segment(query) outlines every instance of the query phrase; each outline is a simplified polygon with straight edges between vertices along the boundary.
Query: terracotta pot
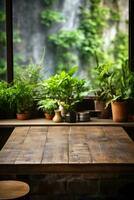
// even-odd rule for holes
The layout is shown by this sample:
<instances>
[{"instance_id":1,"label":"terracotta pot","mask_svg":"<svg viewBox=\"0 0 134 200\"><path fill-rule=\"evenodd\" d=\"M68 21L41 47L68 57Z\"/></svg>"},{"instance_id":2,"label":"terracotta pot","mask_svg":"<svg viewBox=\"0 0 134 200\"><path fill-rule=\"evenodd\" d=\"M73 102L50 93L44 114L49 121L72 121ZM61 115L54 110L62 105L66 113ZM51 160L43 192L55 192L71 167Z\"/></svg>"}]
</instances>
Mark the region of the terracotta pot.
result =
<instances>
[{"instance_id":1,"label":"terracotta pot","mask_svg":"<svg viewBox=\"0 0 134 200\"><path fill-rule=\"evenodd\" d=\"M54 115L55 114L50 114L46 112L45 111L44 115L46 119L51 120L53 119Z\"/></svg>"},{"instance_id":2,"label":"terracotta pot","mask_svg":"<svg viewBox=\"0 0 134 200\"><path fill-rule=\"evenodd\" d=\"M30 118L30 114L28 113L17 113L16 116L17 119L20 120L26 120Z\"/></svg>"},{"instance_id":3,"label":"terracotta pot","mask_svg":"<svg viewBox=\"0 0 134 200\"><path fill-rule=\"evenodd\" d=\"M111 107L112 105L112 115L113 121L118 122L124 122L128 120L127 104L127 103L128 102L124 101L122 102L112 102Z\"/></svg>"}]
</instances>

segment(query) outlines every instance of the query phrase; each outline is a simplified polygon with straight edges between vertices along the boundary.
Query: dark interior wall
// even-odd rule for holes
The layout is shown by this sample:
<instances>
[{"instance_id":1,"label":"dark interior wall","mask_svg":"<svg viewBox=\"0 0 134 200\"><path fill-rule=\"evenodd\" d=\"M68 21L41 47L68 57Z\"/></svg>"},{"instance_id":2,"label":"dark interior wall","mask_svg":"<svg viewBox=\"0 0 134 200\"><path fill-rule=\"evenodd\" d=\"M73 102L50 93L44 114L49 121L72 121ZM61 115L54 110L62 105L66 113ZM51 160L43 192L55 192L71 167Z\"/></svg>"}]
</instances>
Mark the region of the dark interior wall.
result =
<instances>
[{"instance_id":1,"label":"dark interior wall","mask_svg":"<svg viewBox=\"0 0 134 200\"><path fill-rule=\"evenodd\" d=\"M14 128L0 128L0 151L4 145L11 134Z\"/></svg>"}]
</instances>

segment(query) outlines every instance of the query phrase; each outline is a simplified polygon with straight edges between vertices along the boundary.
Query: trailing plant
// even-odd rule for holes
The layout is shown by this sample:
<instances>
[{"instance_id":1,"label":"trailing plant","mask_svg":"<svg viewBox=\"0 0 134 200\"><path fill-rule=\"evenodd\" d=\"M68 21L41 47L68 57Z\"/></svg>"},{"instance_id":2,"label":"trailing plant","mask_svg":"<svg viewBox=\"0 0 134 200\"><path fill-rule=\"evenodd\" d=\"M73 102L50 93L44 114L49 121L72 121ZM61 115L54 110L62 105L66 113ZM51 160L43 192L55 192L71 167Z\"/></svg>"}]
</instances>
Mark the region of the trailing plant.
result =
<instances>
[{"instance_id":1,"label":"trailing plant","mask_svg":"<svg viewBox=\"0 0 134 200\"><path fill-rule=\"evenodd\" d=\"M88 7L81 7L80 12L80 25L79 29L84 33L85 39L84 41L83 39L83 43L81 47L81 54L84 58L83 59L88 62L89 62L92 56L93 58L95 53L96 54L100 56L98 57L103 57L102 49L103 47L103 41L102 37L103 31L107 24L108 14L108 8L107 8L103 5L102 7L101 2L100 0L98 1L91 1L91 5L88 9Z\"/></svg>"},{"instance_id":2,"label":"trailing plant","mask_svg":"<svg viewBox=\"0 0 134 200\"><path fill-rule=\"evenodd\" d=\"M49 41L55 46L57 54L57 59L56 72L63 71L61 70L66 70L66 71L70 69L73 64L74 66L77 62L77 58L78 59L75 53L74 52L78 51L81 47L82 41L84 40L84 36L80 30L77 30L69 31L62 30L57 33L52 35L49 37Z\"/></svg>"},{"instance_id":3,"label":"trailing plant","mask_svg":"<svg viewBox=\"0 0 134 200\"><path fill-rule=\"evenodd\" d=\"M43 24L48 27L53 23L62 22L64 21L64 17L61 15L62 14L57 11L55 11L48 9L46 9L42 11L41 14L41 20L42 24Z\"/></svg>"},{"instance_id":4,"label":"trailing plant","mask_svg":"<svg viewBox=\"0 0 134 200\"><path fill-rule=\"evenodd\" d=\"M110 9L110 15L111 15L109 19L109 21L116 23L114 22L120 22L121 18L119 10L116 10Z\"/></svg>"},{"instance_id":5,"label":"trailing plant","mask_svg":"<svg viewBox=\"0 0 134 200\"><path fill-rule=\"evenodd\" d=\"M124 58L128 57L128 34L124 32L118 31L120 32L117 32L115 39L113 41L113 50L112 50L115 61L120 62L118 63L122 63L122 60L124 63Z\"/></svg>"},{"instance_id":6,"label":"trailing plant","mask_svg":"<svg viewBox=\"0 0 134 200\"><path fill-rule=\"evenodd\" d=\"M68 31L64 30L60 30L58 33L54 34L49 37L49 42L50 40L52 44L53 43L57 48L64 49L79 48L81 47L82 42L84 39L84 37L81 31L79 30Z\"/></svg>"}]
</instances>

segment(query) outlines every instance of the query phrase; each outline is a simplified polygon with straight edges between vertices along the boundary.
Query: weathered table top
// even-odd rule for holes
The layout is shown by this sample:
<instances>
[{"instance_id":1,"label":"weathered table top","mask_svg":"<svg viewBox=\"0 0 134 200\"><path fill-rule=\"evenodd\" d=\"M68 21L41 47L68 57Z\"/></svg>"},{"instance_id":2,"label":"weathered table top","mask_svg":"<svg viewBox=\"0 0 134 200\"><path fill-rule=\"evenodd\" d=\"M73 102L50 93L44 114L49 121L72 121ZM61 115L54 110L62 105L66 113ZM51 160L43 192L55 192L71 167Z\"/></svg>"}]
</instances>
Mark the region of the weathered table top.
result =
<instances>
[{"instance_id":1,"label":"weathered table top","mask_svg":"<svg viewBox=\"0 0 134 200\"><path fill-rule=\"evenodd\" d=\"M16 127L7 141L3 148L0 152L0 174L10 174L14 173L19 174L39 174L51 172L73 172L71 173L80 172L114 172L134 172L134 144L122 127L102 126L36 126L27 127Z\"/></svg>"}]
</instances>

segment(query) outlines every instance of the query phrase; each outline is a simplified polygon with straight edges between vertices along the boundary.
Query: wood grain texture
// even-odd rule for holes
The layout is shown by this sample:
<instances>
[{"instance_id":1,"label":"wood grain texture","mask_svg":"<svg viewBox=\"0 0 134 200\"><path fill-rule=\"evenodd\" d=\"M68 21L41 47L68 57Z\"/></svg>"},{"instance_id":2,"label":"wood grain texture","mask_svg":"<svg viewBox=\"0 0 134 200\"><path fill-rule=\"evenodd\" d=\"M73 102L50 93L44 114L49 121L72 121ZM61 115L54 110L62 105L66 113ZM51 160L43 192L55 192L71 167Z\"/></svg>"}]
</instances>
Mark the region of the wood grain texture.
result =
<instances>
[{"instance_id":1,"label":"wood grain texture","mask_svg":"<svg viewBox=\"0 0 134 200\"><path fill-rule=\"evenodd\" d=\"M84 171L84 168L87 172L94 171L97 167L99 171L100 170L109 168L113 170L130 170L134 172L134 144L122 127L104 126L69 126L43 126L19 127L15 128L2 150L0 152L0 173L12 173L16 171L18 173L22 172L23 169L25 174L36 173L38 174L48 172L71 172L72 169L77 172Z\"/></svg>"},{"instance_id":2,"label":"wood grain texture","mask_svg":"<svg viewBox=\"0 0 134 200\"><path fill-rule=\"evenodd\" d=\"M16 158L15 163L15 164L28 163L37 163L37 164L41 163L43 153L45 144L46 142L47 133L48 129L47 127L30 127L29 130L28 134L25 139L18 157Z\"/></svg>"},{"instance_id":3,"label":"wood grain texture","mask_svg":"<svg viewBox=\"0 0 134 200\"><path fill-rule=\"evenodd\" d=\"M90 127L86 127L79 126L75 127L70 127L69 138L69 163L91 163L92 161L91 153L88 144L87 146L87 141L86 134L89 128Z\"/></svg>"},{"instance_id":4,"label":"wood grain texture","mask_svg":"<svg viewBox=\"0 0 134 200\"><path fill-rule=\"evenodd\" d=\"M26 138L30 128L28 127L18 127L14 129L11 135L6 143L2 149L0 153L0 163L6 163L8 164L15 163L16 160L22 149L23 144L25 139Z\"/></svg>"},{"instance_id":5,"label":"wood grain texture","mask_svg":"<svg viewBox=\"0 0 134 200\"><path fill-rule=\"evenodd\" d=\"M46 164L49 163L68 163L68 136L70 128L70 127L59 126L53 127L50 126L48 129L47 139L46 142L44 150L43 158L42 163Z\"/></svg>"}]
</instances>

